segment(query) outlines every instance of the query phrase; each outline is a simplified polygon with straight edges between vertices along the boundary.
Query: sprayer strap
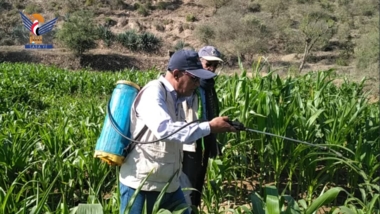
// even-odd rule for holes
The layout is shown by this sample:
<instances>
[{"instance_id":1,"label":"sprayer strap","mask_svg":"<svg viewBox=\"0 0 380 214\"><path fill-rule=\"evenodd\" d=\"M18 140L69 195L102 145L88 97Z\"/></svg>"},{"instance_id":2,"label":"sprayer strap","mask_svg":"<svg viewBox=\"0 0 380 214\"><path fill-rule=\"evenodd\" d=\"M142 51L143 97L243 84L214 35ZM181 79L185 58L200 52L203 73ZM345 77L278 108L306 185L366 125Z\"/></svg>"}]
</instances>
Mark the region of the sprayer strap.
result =
<instances>
[{"instance_id":1,"label":"sprayer strap","mask_svg":"<svg viewBox=\"0 0 380 214\"><path fill-rule=\"evenodd\" d=\"M146 132L148 128L145 124L144 126L137 136L136 136L135 140L140 141L145 132Z\"/></svg>"},{"instance_id":2,"label":"sprayer strap","mask_svg":"<svg viewBox=\"0 0 380 214\"><path fill-rule=\"evenodd\" d=\"M124 149L125 150L127 155L133 150L138 143L134 142L130 142ZM138 134L135 139L137 141L141 141L142 136L144 135L148 128L145 124L144 126ZM167 91L165 86L163 82L160 81L161 85L165 92L165 101L167 101Z\"/></svg>"},{"instance_id":3,"label":"sprayer strap","mask_svg":"<svg viewBox=\"0 0 380 214\"><path fill-rule=\"evenodd\" d=\"M127 155L134 149L137 144L136 142L131 142L123 149L125 150ZM146 132L148 128L145 124L144 126L138 134L135 139L136 141L140 141L145 132Z\"/></svg>"},{"instance_id":4,"label":"sprayer strap","mask_svg":"<svg viewBox=\"0 0 380 214\"><path fill-rule=\"evenodd\" d=\"M145 124L144 126L138 134L135 139L136 141L140 141L144 133L147 131L148 128ZM167 99L167 93L165 85L160 81L161 85L163 88L165 92L165 102ZM138 143L134 142L131 142L131 144L134 144L133 147Z\"/></svg>"}]
</instances>

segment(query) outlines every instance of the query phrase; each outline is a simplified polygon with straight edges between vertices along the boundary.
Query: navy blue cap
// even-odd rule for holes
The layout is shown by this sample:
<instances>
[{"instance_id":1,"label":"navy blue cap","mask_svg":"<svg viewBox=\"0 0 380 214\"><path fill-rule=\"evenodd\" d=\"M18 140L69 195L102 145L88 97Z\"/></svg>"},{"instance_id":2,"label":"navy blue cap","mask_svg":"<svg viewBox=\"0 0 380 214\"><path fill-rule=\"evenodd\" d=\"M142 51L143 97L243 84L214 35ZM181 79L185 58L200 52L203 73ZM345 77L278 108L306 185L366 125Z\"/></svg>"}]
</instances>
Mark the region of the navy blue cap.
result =
<instances>
[{"instance_id":1,"label":"navy blue cap","mask_svg":"<svg viewBox=\"0 0 380 214\"><path fill-rule=\"evenodd\" d=\"M216 74L207 70L203 69L203 67L199 59L198 53L194 51L190 50L179 50L174 53L171 57L168 64L168 70L171 71L177 69L181 71L186 71L191 74L201 79L208 79L212 78L216 76Z\"/></svg>"}]
</instances>

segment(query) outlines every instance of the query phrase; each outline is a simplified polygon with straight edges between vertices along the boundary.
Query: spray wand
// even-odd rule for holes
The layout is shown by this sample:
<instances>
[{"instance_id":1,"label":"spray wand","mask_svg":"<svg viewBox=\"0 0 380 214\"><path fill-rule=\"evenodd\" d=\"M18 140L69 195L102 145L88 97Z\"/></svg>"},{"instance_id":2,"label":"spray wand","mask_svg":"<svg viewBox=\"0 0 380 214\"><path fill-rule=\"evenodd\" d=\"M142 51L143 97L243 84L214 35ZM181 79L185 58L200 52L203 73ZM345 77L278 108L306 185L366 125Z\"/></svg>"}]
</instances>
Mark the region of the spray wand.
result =
<instances>
[{"instance_id":1,"label":"spray wand","mask_svg":"<svg viewBox=\"0 0 380 214\"><path fill-rule=\"evenodd\" d=\"M296 139L293 139L288 137L282 136L267 132L257 130L248 128L243 125L245 124L243 124L237 120L233 121L228 121L228 123L232 126L238 131L245 131L258 133L280 138L291 141L315 147L320 148L324 150L329 150L336 154L338 157L342 157L342 154L333 149L323 146L317 144L313 144L305 141L301 141Z\"/></svg>"}]
</instances>

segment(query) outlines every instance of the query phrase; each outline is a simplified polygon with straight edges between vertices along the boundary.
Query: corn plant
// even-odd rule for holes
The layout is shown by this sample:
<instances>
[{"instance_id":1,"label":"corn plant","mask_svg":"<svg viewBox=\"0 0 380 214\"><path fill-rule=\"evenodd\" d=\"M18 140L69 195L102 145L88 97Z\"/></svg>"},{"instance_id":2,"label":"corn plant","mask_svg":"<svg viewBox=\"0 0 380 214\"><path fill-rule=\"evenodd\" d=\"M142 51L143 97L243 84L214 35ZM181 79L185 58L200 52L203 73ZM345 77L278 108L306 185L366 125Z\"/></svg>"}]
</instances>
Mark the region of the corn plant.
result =
<instances>
[{"instance_id":1,"label":"corn plant","mask_svg":"<svg viewBox=\"0 0 380 214\"><path fill-rule=\"evenodd\" d=\"M278 214L302 213L309 214L315 213L318 209L334 200L343 189L337 187L329 190L323 193L308 207L304 200L296 201L289 195L279 194L277 188L272 186L266 186L265 189L265 193L263 197L254 193L251 196L252 204L252 213L259 214L269 213Z\"/></svg>"},{"instance_id":2,"label":"corn plant","mask_svg":"<svg viewBox=\"0 0 380 214\"><path fill-rule=\"evenodd\" d=\"M195 213L251 213L255 207L250 198L252 192L266 204L268 184L283 193L276 198L279 205L285 192L299 204L300 212L305 212L329 191L325 187L335 191L338 186L349 193L326 204L333 212L358 213L377 213L380 207L378 182L380 169L379 156L380 148L378 131L380 123L378 105L368 103L368 93L364 91L365 79L358 83L345 80L339 87L332 83L337 77L333 70L311 72L302 76L279 77L274 70L263 76L258 75L264 66L259 60L252 65L252 71L247 70L240 64L242 73L229 76L221 75L215 80L222 114L233 120L237 119L250 128L308 142L314 145L307 145L263 134L244 132L218 135L218 139L224 146L222 156L210 161L202 198L203 208L193 208ZM113 72L92 72L85 70L73 71L33 64L11 63L0 63L0 174L0 213L36 213L41 212L74 213L82 209L101 209L106 213L119 213L118 169L93 158L93 151L104 120L106 106L117 81L123 79L132 81L142 86L160 74L155 70L143 72L128 70ZM181 213L185 207L179 207L172 213ZM168 213L169 211L155 209L156 213Z\"/></svg>"},{"instance_id":3,"label":"corn plant","mask_svg":"<svg viewBox=\"0 0 380 214\"><path fill-rule=\"evenodd\" d=\"M347 81L339 88L332 83L335 77L334 72L330 70L325 72L313 72L297 78L290 77L280 78L272 73L264 77L247 77L247 70L242 70L241 76L235 75L225 80L222 76L218 80L225 81L218 90L222 94L220 98L223 114L232 115L244 122L246 126L256 129L309 142L320 147L312 147L267 136L261 136L256 134L222 135L219 140L227 143L225 163L230 164L231 159L237 160L247 168L240 171L238 166L235 172L230 174L239 174L238 179L247 179L252 171L259 175L260 187L263 183L273 181L279 186L279 181L283 181L283 177L287 177L288 181L284 187L294 191L293 195L307 192L307 204L311 204L316 192L327 182L341 183L350 188L350 191L357 191L352 185L362 180L378 180L379 176L372 177L378 170L378 157L376 153L368 154L367 149L371 148L378 149L378 145L371 144L379 140L375 130L379 129L379 124L372 114L378 114L378 109L373 105L367 104L366 95L363 91L364 80L359 83L352 83ZM342 180L341 173L349 175L347 180ZM367 167L363 170L363 163L360 159L367 158L364 162ZM244 112L252 113L248 118ZM294 178L296 182L295 190L293 187ZM361 154L360 158L354 154Z\"/></svg>"}]
</instances>

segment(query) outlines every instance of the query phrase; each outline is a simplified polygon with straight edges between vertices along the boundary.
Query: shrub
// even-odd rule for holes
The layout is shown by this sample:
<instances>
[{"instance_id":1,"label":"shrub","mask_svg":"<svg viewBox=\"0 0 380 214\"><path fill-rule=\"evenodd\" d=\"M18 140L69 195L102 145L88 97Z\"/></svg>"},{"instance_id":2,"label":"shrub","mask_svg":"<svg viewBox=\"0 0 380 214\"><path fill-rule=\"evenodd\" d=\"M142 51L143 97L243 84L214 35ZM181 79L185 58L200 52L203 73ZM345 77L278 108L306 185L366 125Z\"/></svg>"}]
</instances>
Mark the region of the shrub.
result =
<instances>
[{"instance_id":1,"label":"shrub","mask_svg":"<svg viewBox=\"0 0 380 214\"><path fill-rule=\"evenodd\" d=\"M159 23L155 23L155 25L154 25L156 30L158 31L162 31L161 32L165 30L165 26L163 24Z\"/></svg>"},{"instance_id":2,"label":"shrub","mask_svg":"<svg viewBox=\"0 0 380 214\"><path fill-rule=\"evenodd\" d=\"M75 52L75 54L80 55L92 48L96 47L95 40L98 36L96 31L96 27L93 20L93 14L88 11L79 11L72 14L62 26L60 30L57 33L57 37L60 42L66 47Z\"/></svg>"},{"instance_id":3,"label":"shrub","mask_svg":"<svg viewBox=\"0 0 380 214\"><path fill-rule=\"evenodd\" d=\"M148 10L145 6L141 5L140 6L137 10L138 14L139 14L145 17L146 16L149 14Z\"/></svg>"},{"instance_id":4,"label":"shrub","mask_svg":"<svg viewBox=\"0 0 380 214\"><path fill-rule=\"evenodd\" d=\"M25 13L30 14L36 13L40 13L42 12L42 8L39 5L35 4L28 4L25 9Z\"/></svg>"},{"instance_id":5,"label":"shrub","mask_svg":"<svg viewBox=\"0 0 380 214\"><path fill-rule=\"evenodd\" d=\"M183 42L185 41L180 40L174 45L173 49L174 47L174 50L178 51L179 50L187 48L193 50L195 49L191 47L190 44Z\"/></svg>"},{"instance_id":6,"label":"shrub","mask_svg":"<svg viewBox=\"0 0 380 214\"><path fill-rule=\"evenodd\" d=\"M261 12L261 4L257 3L252 3L248 5L248 11L253 12L251 13Z\"/></svg>"},{"instance_id":7,"label":"shrub","mask_svg":"<svg viewBox=\"0 0 380 214\"><path fill-rule=\"evenodd\" d=\"M129 30L124 33L118 35L118 41L125 47L126 47L131 50L134 51L138 50L138 43L139 37L136 31L134 30Z\"/></svg>"},{"instance_id":8,"label":"shrub","mask_svg":"<svg viewBox=\"0 0 380 214\"><path fill-rule=\"evenodd\" d=\"M145 5L145 7L149 10L154 10L154 7L153 7L151 2L147 2Z\"/></svg>"},{"instance_id":9,"label":"shrub","mask_svg":"<svg viewBox=\"0 0 380 214\"><path fill-rule=\"evenodd\" d=\"M360 39L358 40L357 45L355 52L356 58L357 60L356 65L357 63L357 68L362 69L368 68L372 63L378 62L379 50L379 29L375 27L374 27L372 31L367 34L362 35Z\"/></svg>"},{"instance_id":10,"label":"shrub","mask_svg":"<svg viewBox=\"0 0 380 214\"><path fill-rule=\"evenodd\" d=\"M372 16L378 13L378 1L372 0L355 0L354 3L356 5L355 10L358 16L359 15L368 16Z\"/></svg>"},{"instance_id":11,"label":"shrub","mask_svg":"<svg viewBox=\"0 0 380 214\"><path fill-rule=\"evenodd\" d=\"M188 22L192 22L196 21L196 17L192 14L188 14L186 17L186 21Z\"/></svg>"},{"instance_id":12,"label":"shrub","mask_svg":"<svg viewBox=\"0 0 380 214\"><path fill-rule=\"evenodd\" d=\"M167 6L167 2L159 2L157 5L157 9L161 10L165 10Z\"/></svg>"},{"instance_id":13,"label":"shrub","mask_svg":"<svg viewBox=\"0 0 380 214\"><path fill-rule=\"evenodd\" d=\"M251 58L254 54L266 52L268 48L268 38L271 38L272 27L262 20L257 17L253 13L243 14L238 10L238 6L234 7L224 7L219 9L212 21L212 25L201 26L197 29L197 33L201 41L207 44L211 44L212 43L217 46L223 46L230 54L242 56L246 55Z\"/></svg>"},{"instance_id":14,"label":"shrub","mask_svg":"<svg viewBox=\"0 0 380 214\"><path fill-rule=\"evenodd\" d=\"M340 57L338 57L335 62L337 65L342 66L348 66L349 64L349 60L344 56Z\"/></svg>"},{"instance_id":15,"label":"shrub","mask_svg":"<svg viewBox=\"0 0 380 214\"><path fill-rule=\"evenodd\" d=\"M111 0L107 2L109 3L107 4L109 4L111 9L113 10L114 9L124 9L126 5L125 4L123 0Z\"/></svg>"},{"instance_id":16,"label":"shrub","mask_svg":"<svg viewBox=\"0 0 380 214\"><path fill-rule=\"evenodd\" d=\"M110 17L106 17L105 20L105 25L108 26L113 26L117 24L117 22L111 18Z\"/></svg>"},{"instance_id":17,"label":"shrub","mask_svg":"<svg viewBox=\"0 0 380 214\"><path fill-rule=\"evenodd\" d=\"M97 32L98 38L103 40L107 47L110 47L114 38L114 34L111 32L109 28L101 25L99 27L98 25Z\"/></svg>"},{"instance_id":18,"label":"shrub","mask_svg":"<svg viewBox=\"0 0 380 214\"><path fill-rule=\"evenodd\" d=\"M215 38L215 32L211 26L206 24L202 24L204 25L199 25L196 29L196 35L198 35L199 40L202 42L207 44L211 40Z\"/></svg>"},{"instance_id":19,"label":"shrub","mask_svg":"<svg viewBox=\"0 0 380 214\"><path fill-rule=\"evenodd\" d=\"M143 51L148 52L156 50L161 46L161 40L154 35L150 33L146 32L139 34L134 30L129 30L124 33L118 35L118 41L124 46L133 51Z\"/></svg>"},{"instance_id":20,"label":"shrub","mask_svg":"<svg viewBox=\"0 0 380 214\"><path fill-rule=\"evenodd\" d=\"M90 6L94 4L94 0L86 0L85 5L86 6Z\"/></svg>"},{"instance_id":21,"label":"shrub","mask_svg":"<svg viewBox=\"0 0 380 214\"><path fill-rule=\"evenodd\" d=\"M14 27L13 27L12 31L12 35L11 36L15 43L21 45L29 43L29 31L22 25L18 25Z\"/></svg>"},{"instance_id":22,"label":"shrub","mask_svg":"<svg viewBox=\"0 0 380 214\"><path fill-rule=\"evenodd\" d=\"M159 46L160 48L161 42L159 38L158 38L153 34L147 32L143 32L139 37L139 49L148 52L158 50Z\"/></svg>"},{"instance_id":23,"label":"shrub","mask_svg":"<svg viewBox=\"0 0 380 214\"><path fill-rule=\"evenodd\" d=\"M55 12L54 13L54 17L60 17L60 13L57 11Z\"/></svg>"},{"instance_id":24,"label":"shrub","mask_svg":"<svg viewBox=\"0 0 380 214\"><path fill-rule=\"evenodd\" d=\"M141 7L141 4L137 2L135 3L134 3L133 7L136 11L137 10Z\"/></svg>"},{"instance_id":25,"label":"shrub","mask_svg":"<svg viewBox=\"0 0 380 214\"><path fill-rule=\"evenodd\" d=\"M270 0L272 1L267 1L263 2L263 9L269 12L270 12L272 18L281 16L282 14L283 16L283 11L287 10L287 8L289 4L289 2L281 0Z\"/></svg>"},{"instance_id":26,"label":"shrub","mask_svg":"<svg viewBox=\"0 0 380 214\"><path fill-rule=\"evenodd\" d=\"M13 6L8 3L4 1L6 0L0 0L0 11L6 10L10 10L12 7Z\"/></svg>"}]
</instances>

